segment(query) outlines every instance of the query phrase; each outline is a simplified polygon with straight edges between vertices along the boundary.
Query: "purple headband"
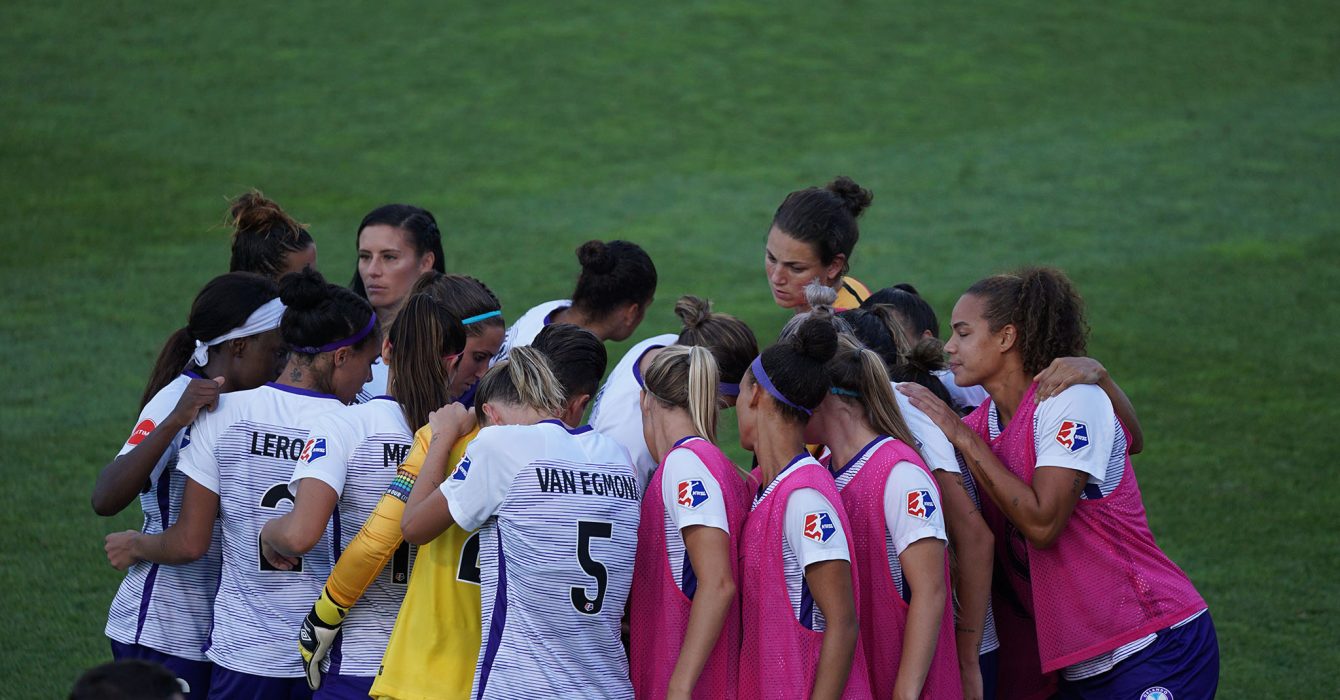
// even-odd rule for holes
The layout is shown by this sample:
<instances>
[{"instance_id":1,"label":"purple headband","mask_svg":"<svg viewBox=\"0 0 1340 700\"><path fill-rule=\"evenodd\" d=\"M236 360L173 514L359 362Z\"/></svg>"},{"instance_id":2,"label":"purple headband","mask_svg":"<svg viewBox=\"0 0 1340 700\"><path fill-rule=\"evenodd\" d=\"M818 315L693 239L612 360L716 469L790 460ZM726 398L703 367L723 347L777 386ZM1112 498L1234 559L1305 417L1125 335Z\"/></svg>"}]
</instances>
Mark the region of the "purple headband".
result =
<instances>
[{"instance_id":1,"label":"purple headband","mask_svg":"<svg viewBox=\"0 0 1340 700\"><path fill-rule=\"evenodd\" d=\"M329 343L318 347L308 346L291 346L292 351L305 354L319 354L359 343L371 333L377 322L377 317L374 311L365 326L358 332L347 338Z\"/></svg>"},{"instance_id":2,"label":"purple headband","mask_svg":"<svg viewBox=\"0 0 1340 700\"><path fill-rule=\"evenodd\" d=\"M751 370L758 384L764 388L764 390L776 400L801 412L808 416L812 416L812 410L798 405L789 400L775 387L763 368L760 355L751 363Z\"/></svg>"},{"instance_id":3,"label":"purple headband","mask_svg":"<svg viewBox=\"0 0 1340 700\"><path fill-rule=\"evenodd\" d=\"M738 397L740 393L740 383L735 383L719 382L718 389L720 394L724 396Z\"/></svg>"}]
</instances>

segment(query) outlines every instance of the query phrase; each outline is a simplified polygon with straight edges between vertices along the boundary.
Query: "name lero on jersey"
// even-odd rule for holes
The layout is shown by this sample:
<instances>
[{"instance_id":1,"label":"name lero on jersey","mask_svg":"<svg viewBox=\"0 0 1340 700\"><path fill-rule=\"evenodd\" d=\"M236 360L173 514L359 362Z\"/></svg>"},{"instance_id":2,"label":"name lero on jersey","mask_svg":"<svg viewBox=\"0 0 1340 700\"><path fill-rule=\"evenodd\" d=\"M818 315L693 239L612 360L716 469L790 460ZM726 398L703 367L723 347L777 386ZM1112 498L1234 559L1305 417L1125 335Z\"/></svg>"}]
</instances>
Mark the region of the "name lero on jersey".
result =
<instances>
[{"instance_id":1,"label":"name lero on jersey","mask_svg":"<svg viewBox=\"0 0 1340 700\"><path fill-rule=\"evenodd\" d=\"M383 443L383 464L385 468L397 468L403 463L411 447L409 444L393 443Z\"/></svg>"},{"instance_id":2,"label":"name lero on jersey","mask_svg":"<svg viewBox=\"0 0 1340 700\"><path fill-rule=\"evenodd\" d=\"M301 438L292 438L277 434L253 432L250 445L250 453L255 455L288 459L296 462L300 457L306 441Z\"/></svg>"},{"instance_id":3,"label":"name lero on jersey","mask_svg":"<svg viewBox=\"0 0 1340 700\"><path fill-rule=\"evenodd\" d=\"M640 501L639 488L635 477L573 470L564 468L548 467L536 467L535 472L540 490L546 493L581 494L613 497L634 501Z\"/></svg>"}]
</instances>

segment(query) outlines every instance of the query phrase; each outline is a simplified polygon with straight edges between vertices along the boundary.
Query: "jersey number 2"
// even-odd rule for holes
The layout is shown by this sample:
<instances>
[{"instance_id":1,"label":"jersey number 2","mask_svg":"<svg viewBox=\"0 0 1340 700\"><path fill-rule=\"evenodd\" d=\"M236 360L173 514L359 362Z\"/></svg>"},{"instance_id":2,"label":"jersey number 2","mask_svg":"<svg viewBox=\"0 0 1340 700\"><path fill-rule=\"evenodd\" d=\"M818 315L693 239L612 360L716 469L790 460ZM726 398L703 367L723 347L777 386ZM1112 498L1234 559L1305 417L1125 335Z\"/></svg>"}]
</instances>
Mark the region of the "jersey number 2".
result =
<instances>
[{"instance_id":1,"label":"jersey number 2","mask_svg":"<svg viewBox=\"0 0 1340 700\"><path fill-rule=\"evenodd\" d=\"M267 490L261 499L260 504L261 508L276 509L281 502L286 501L292 502L292 496L289 491L287 483L278 483ZM257 551L260 571L283 571L271 565L265 557L261 547L261 541L258 533L258 547ZM302 559L298 558L296 563L290 571L295 572L302 572Z\"/></svg>"},{"instance_id":2,"label":"jersey number 2","mask_svg":"<svg viewBox=\"0 0 1340 700\"><path fill-rule=\"evenodd\" d=\"M577 556L581 569L596 580L596 593L594 598L588 597L586 588L574 585L570 590L571 603L578 612L588 615L595 615L601 612L608 583L608 571L604 564L594 559L591 554L591 538L611 539L613 524L606 521L577 521Z\"/></svg>"}]
</instances>

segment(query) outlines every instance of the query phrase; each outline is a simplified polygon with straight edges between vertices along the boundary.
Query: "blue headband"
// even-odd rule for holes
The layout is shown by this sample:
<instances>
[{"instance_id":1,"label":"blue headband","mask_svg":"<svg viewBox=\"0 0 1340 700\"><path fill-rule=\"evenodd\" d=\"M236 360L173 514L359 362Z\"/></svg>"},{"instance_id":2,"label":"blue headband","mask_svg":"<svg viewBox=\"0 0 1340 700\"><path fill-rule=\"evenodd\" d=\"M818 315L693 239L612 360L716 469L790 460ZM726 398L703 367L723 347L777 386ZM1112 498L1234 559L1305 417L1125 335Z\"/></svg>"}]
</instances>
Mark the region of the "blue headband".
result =
<instances>
[{"instance_id":1,"label":"blue headband","mask_svg":"<svg viewBox=\"0 0 1340 700\"><path fill-rule=\"evenodd\" d=\"M462 325L469 325L490 318L501 316L502 314L501 310L494 310L460 320Z\"/></svg>"},{"instance_id":2,"label":"blue headband","mask_svg":"<svg viewBox=\"0 0 1340 700\"><path fill-rule=\"evenodd\" d=\"M858 392L843 388L834 386L829 388L829 393L840 396L859 398L860 394Z\"/></svg>"},{"instance_id":3,"label":"blue headband","mask_svg":"<svg viewBox=\"0 0 1340 700\"><path fill-rule=\"evenodd\" d=\"M375 327L377 322L377 316L374 311L362 330L347 338L320 346L291 346L292 351L305 354L318 354L331 351L356 344L368 336Z\"/></svg>"},{"instance_id":4,"label":"blue headband","mask_svg":"<svg viewBox=\"0 0 1340 700\"><path fill-rule=\"evenodd\" d=\"M761 355L755 359L751 365L751 369L758 384L764 388L764 390L776 400L803 413L807 416L812 416L812 410L796 404L789 400L775 387L762 366Z\"/></svg>"}]
</instances>

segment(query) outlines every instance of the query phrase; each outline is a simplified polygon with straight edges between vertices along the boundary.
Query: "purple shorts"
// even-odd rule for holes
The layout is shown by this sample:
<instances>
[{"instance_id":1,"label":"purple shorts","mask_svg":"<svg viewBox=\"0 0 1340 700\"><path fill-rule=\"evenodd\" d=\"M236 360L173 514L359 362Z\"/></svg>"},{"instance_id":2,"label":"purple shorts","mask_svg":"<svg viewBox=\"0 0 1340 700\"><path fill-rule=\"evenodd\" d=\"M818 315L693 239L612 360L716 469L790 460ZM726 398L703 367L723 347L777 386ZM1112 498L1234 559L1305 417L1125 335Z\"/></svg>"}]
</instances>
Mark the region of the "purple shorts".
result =
<instances>
[{"instance_id":1,"label":"purple shorts","mask_svg":"<svg viewBox=\"0 0 1340 700\"><path fill-rule=\"evenodd\" d=\"M1154 643L1101 674L1074 682L1061 679L1059 696L1064 700L1082 700L1101 698L1130 698L1134 700L1195 700L1215 698L1219 676L1219 652L1215 628L1208 611L1181 627L1160 631Z\"/></svg>"},{"instance_id":2,"label":"purple shorts","mask_svg":"<svg viewBox=\"0 0 1340 700\"><path fill-rule=\"evenodd\" d=\"M214 700L311 700L312 692L308 687L305 677L291 678L275 678L253 675L227 669L221 666L215 665L211 681L211 689L209 697Z\"/></svg>"},{"instance_id":3,"label":"purple shorts","mask_svg":"<svg viewBox=\"0 0 1340 700\"><path fill-rule=\"evenodd\" d=\"M375 678L374 676L363 677L332 674L322 676L321 686L312 696L314 700L366 700L370 695L370 690Z\"/></svg>"},{"instance_id":4,"label":"purple shorts","mask_svg":"<svg viewBox=\"0 0 1340 700\"><path fill-rule=\"evenodd\" d=\"M139 644L126 644L109 639L114 660L136 659L157 663L165 667L180 679L189 685L190 697L201 698L209 696L211 676L214 664L207 661L195 661L167 654Z\"/></svg>"}]
</instances>

